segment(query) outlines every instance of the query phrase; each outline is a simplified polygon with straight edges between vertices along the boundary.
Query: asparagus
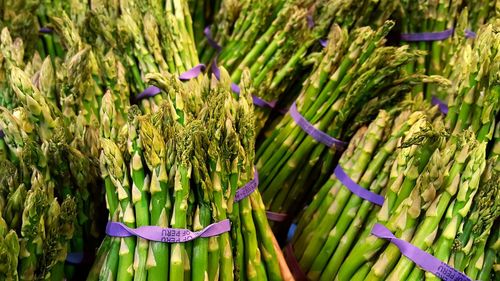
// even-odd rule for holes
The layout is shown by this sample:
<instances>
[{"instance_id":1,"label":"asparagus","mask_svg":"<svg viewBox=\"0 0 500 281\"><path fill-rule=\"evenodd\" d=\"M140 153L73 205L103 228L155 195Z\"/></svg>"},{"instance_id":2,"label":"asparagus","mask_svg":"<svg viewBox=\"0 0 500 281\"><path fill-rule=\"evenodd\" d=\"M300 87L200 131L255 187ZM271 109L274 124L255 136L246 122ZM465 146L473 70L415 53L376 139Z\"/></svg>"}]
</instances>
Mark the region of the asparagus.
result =
<instances>
[{"instance_id":1,"label":"asparagus","mask_svg":"<svg viewBox=\"0 0 500 281\"><path fill-rule=\"evenodd\" d=\"M476 149L472 149L470 158L460 177L460 183L456 183L458 188L457 190L453 191L452 185L445 187L444 193L438 195L434 201L428 209L424 220L420 223L411 243L420 249L424 249L432 244L432 238L435 234L440 221L447 209L451 208L451 212L454 213L455 217L460 220L459 216L464 217L470 209L471 201L477 191L481 175L485 167L485 160L484 153L485 145L480 144ZM411 271L413 264L405 259L400 259L398 263L388 278L394 280L398 276L407 276ZM452 226L444 229L444 236L447 236L447 231L452 231ZM460 155L455 161L460 161ZM455 193L457 197L453 200ZM434 253L440 256L440 253ZM458 179L453 180L458 182Z\"/></svg>"},{"instance_id":2,"label":"asparagus","mask_svg":"<svg viewBox=\"0 0 500 281\"><path fill-rule=\"evenodd\" d=\"M312 124L320 130L340 139L347 139L364 121L366 116L357 116L351 128L344 128L344 122L355 116L349 117L355 109L362 105L362 101L367 102L367 110L363 112L369 115L391 100L398 91L406 87L405 83L398 85L390 85L391 78L395 69L414 58L416 54L407 53L405 49L379 48L373 51L375 45L382 44L384 36L391 27L391 22L387 24L376 32L366 28L357 30L349 37L338 29L333 29L329 45L326 49L324 63L318 67L310 81L306 81L302 94L297 103L299 111ZM264 180L261 186L264 201L268 210L283 212L281 205L289 192L295 193L296 189L300 190L294 197L298 198L309 197L302 188L294 183L295 179L292 175L297 175L299 169L303 169L304 160L312 159L312 166L325 156L326 147L308 136L291 120L290 116L286 116L280 123L273 134L260 147L257 152L257 166ZM378 86L368 93L364 90L376 84L368 83L366 87L361 87L365 81L382 79L386 77L386 84ZM375 93L385 87L389 87L384 91L390 93L387 99L377 99ZM342 59L338 59L343 52L350 54ZM353 40L349 49L344 45ZM357 75L358 71L363 74L357 78L352 77ZM351 79L358 81L349 86ZM353 63L358 55L360 62ZM295 200L292 205L302 203ZM381 71L374 72L379 66ZM305 173L303 177L310 178ZM314 97L318 92L320 96ZM388 65L384 64L391 61Z\"/></svg>"}]
</instances>

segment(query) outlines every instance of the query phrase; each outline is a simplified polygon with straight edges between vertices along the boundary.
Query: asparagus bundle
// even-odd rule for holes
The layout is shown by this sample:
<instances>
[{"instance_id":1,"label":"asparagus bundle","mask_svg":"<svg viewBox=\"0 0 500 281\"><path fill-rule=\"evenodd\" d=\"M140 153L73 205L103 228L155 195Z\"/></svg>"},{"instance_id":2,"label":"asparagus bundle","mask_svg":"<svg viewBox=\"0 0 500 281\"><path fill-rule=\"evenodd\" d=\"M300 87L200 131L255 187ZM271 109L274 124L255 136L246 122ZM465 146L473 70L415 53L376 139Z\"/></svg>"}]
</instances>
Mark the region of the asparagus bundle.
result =
<instances>
[{"instance_id":1,"label":"asparagus bundle","mask_svg":"<svg viewBox=\"0 0 500 281\"><path fill-rule=\"evenodd\" d=\"M242 71L248 66L255 88L255 95L268 103L261 109L257 109L257 126L258 132L265 125L271 111L268 107L275 107L277 102L282 102L281 106L288 105L296 98L297 91L286 91L295 88L304 80L299 77L308 77L308 71L301 71L307 55L321 40L326 39L331 27L335 23L349 30L370 24L376 28L382 25L396 7L396 2L392 1L340 1L261 1L249 4L243 3L236 21L227 18L237 12L237 7L231 6L232 1L228 1L228 8L221 11L226 17L221 23L216 38L223 47L217 57L218 61L232 73L231 78L234 83L239 83ZM230 22L234 22L233 29L226 27Z\"/></svg>"},{"instance_id":2,"label":"asparagus bundle","mask_svg":"<svg viewBox=\"0 0 500 281\"><path fill-rule=\"evenodd\" d=\"M484 158L486 142L491 139L498 101L496 71L497 67L496 36L493 25L488 25L480 32L473 50L469 53L458 89L457 97L446 118L447 128L454 133L445 146L435 151L430 159L421 162L429 172L415 172L412 179L406 176L398 186L389 186L384 205L373 220L368 226L373 225L377 221L384 224L392 231L396 231L395 235L421 249L435 254L442 260L447 261L456 229L469 212L470 204L477 192L480 177L485 164ZM373 268L365 273L362 277L368 280L400 280L400 278L421 278L423 271L414 268L413 262L405 258L401 258L397 247L391 244L384 250L384 241L365 232L358 239L340 268L336 277L340 280L349 280L357 270L361 270L364 262L370 260L374 263ZM489 66L481 68L484 72L478 72L478 62L485 62ZM484 94L479 98L475 98L476 91ZM477 138L477 143L469 141ZM475 120L478 115L482 116L479 120ZM486 53L482 50L493 50ZM488 99L488 104L482 101ZM448 219L443 216L448 213Z\"/></svg>"},{"instance_id":3,"label":"asparagus bundle","mask_svg":"<svg viewBox=\"0 0 500 281\"><path fill-rule=\"evenodd\" d=\"M443 135L443 128L439 129L440 117L434 120L435 125L431 124L426 114L436 117L436 107L429 112L407 110L400 113L396 112L388 113L382 110L377 117L368 127L362 127L354 136L339 162L339 166L344 170L351 180L358 182L359 186L377 194L385 194L385 187L397 180L398 173L405 173L405 164L414 161L437 146ZM330 280L337 272L343 258L355 240L358 232L366 222L368 214L374 209L374 203L364 200L346 187L341 186L345 183L334 174L321 188L300 218L292 243L294 254L302 270L310 280Z\"/></svg>"},{"instance_id":4,"label":"asparagus bundle","mask_svg":"<svg viewBox=\"0 0 500 281\"><path fill-rule=\"evenodd\" d=\"M40 93L31 83L24 72L13 65L10 76L12 86L23 106L17 108L11 113L3 107L0 122L5 135L3 139L7 149L6 159L2 160L3 171L10 173L3 175L1 190L2 204L2 219L6 236L4 251L10 249L14 251L1 254L9 258L2 261L9 262L9 267L2 267L2 275L7 280L63 280L66 255L73 247L69 244L75 234L80 228L76 222L76 215L85 223L88 210L84 210L85 191L82 186L67 182L78 179L70 169L64 177L57 172L65 171L66 165L80 165L79 169L92 169L89 163L77 163L86 160L80 152L73 148L63 152L69 153L67 162L53 162L61 151L57 151L59 144L63 148L67 145L61 137L62 132L55 129L57 123ZM76 237L75 243L82 243L81 231ZM91 172L86 179L91 180ZM36 123L29 122L36 119Z\"/></svg>"},{"instance_id":5,"label":"asparagus bundle","mask_svg":"<svg viewBox=\"0 0 500 281\"><path fill-rule=\"evenodd\" d=\"M147 76L162 90L162 102L156 111L143 115L136 106L131 108L126 126L127 150L121 150L120 139L110 132L119 130L107 116L117 116L108 92L105 97L106 104L101 113L101 120L110 120L102 130L101 172L105 185L107 206L110 212L110 220L134 228L152 225L164 228L201 230L229 219L232 227L213 236L203 236L192 240L170 243L145 240L140 237L123 236L117 237L109 232L102 244L88 280L114 279L119 280L129 280L137 278L152 280L164 279L175 280L231 280L235 278L253 280L282 280L272 233L265 217L265 211L258 190L245 197L237 196L237 191L254 178L254 129L250 94L246 91L247 81L239 100L234 99L229 88L228 75L224 70L221 82L210 81L205 77L184 83L171 75L152 74Z\"/></svg>"},{"instance_id":6,"label":"asparagus bundle","mask_svg":"<svg viewBox=\"0 0 500 281\"><path fill-rule=\"evenodd\" d=\"M458 233L448 231L445 239L452 245L442 245L441 240L434 246L436 250L441 252L446 251L446 255L439 257L444 260L448 259L450 264L456 269L464 272L471 278L478 280L489 280L495 256L486 249L488 239L494 243L497 239L495 232L498 232L498 225L493 226L500 214L498 203L500 194L498 190L500 178L498 172L493 169L495 162L499 160L495 158L491 158L482 179L481 185L475 197L470 213L462 222Z\"/></svg>"},{"instance_id":7,"label":"asparagus bundle","mask_svg":"<svg viewBox=\"0 0 500 281\"><path fill-rule=\"evenodd\" d=\"M2 196L9 199L8 207L20 214L27 208L21 203L33 186L32 177L35 172L41 174L49 201L54 213L61 212L61 218L68 217L64 223L71 227L70 233L64 234L69 229L53 230L51 236L37 238L40 245L44 243L51 247L57 247L58 254L54 254L54 250L44 250L43 257L38 247L36 254L40 262L30 261L33 273L27 274L25 279L29 280L35 276L54 274L53 279L71 278L74 269L69 263L64 267L67 254L71 253L69 261L80 263L85 247L92 249L98 235L101 222L98 215L101 201L100 192L94 187L98 185L97 169L95 162L99 148L96 139L98 118L96 114L99 110L99 88L92 76L94 65L92 53L71 29L65 29L61 34L68 49L64 63L53 65L51 58L41 59L37 52L27 61L23 56L23 41L18 38L12 40L8 30L4 28L2 32L1 51L3 60L2 71L7 76L3 100L0 126L4 135L0 141L2 149L2 159L9 161L18 169L23 186L19 188L13 183L7 184ZM22 221L18 214L12 214L8 211L4 218L12 229L19 231ZM54 204L61 204L71 199L75 206L71 216ZM118 85L122 87L123 80L109 73L108 77L116 80ZM117 104L126 106L121 98L116 95ZM58 225L59 216L53 218L53 224ZM117 69L116 65L109 65L108 69ZM63 234L65 239L54 236Z\"/></svg>"},{"instance_id":8,"label":"asparagus bundle","mask_svg":"<svg viewBox=\"0 0 500 281\"><path fill-rule=\"evenodd\" d=\"M421 81L423 77L401 75L400 68L417 57L419 53L410 51L406 47L398 48L383 46L385 36L392 26L392 22L388 22L376 32L368 27L357 29L349 37L346 31L337 27L332 30L327 47L323 53L323 58L315 68L313 75L305 82L297 103L298 112L311 124L316 128L335 138L345 141L361 126L381 108L394 102L400 94L410 88L411 84ZM287 115L278 125L276 129L257 150L257 167L263 179L260 187L267 210L288 213L292 218L299 209L329 177L335 162L336 152L342 150L335 146L329 147L310 136L299 127L291 116ZM312 186L305 188L306 183L315 182Z\"/></svg>"}]
</instances>

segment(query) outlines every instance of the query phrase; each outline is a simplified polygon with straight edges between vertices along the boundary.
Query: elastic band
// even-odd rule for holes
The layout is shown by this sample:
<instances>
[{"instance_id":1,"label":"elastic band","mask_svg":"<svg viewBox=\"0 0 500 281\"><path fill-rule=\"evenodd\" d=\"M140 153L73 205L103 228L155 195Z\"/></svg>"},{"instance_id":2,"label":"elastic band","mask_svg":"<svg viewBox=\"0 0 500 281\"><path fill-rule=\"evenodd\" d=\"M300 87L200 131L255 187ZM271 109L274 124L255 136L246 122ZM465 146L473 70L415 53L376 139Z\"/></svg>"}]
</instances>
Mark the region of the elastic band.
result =
<instances>
[{"instance_id":1,"label":"elastic band","mask_svg":"<svg viewBox=\"0 0 500 281\"><path fill-rule=\"evenodd\" d=\"M293 249L291 244L287 244L284 249L285 253L285 259L287 263L292 274L296 281L307 281L308 279L306 275L302 270L293 252Z\"/></svg>"},{"instance_id":2,"label":"elastic band","mask_svg":"<svg viewBox=\"0 0 500 281\"><path fill-rule=\"evenodd\" d=\"M334 138L316 128L311 124L298 112L297 107L295 101L290 108L289 111L290 114L293 119L302 130L312 137L317 141L324 144L329 147L335 147L343 150L347 144L347 143Z\"/></svg>"},{"instance_id":3,"label":"elastic band","mask_svg":"<svg viewBox=\"0 0 500 281\"><path fill-rule=\"evenodd\" d=\"M383 225L376 223L371 232L375 236L386 240L398 247L402 254L415 263L424 270L430 272L445 281L473 281L469 277L453 268L430 254L416 247L408 242L395 237L393 233Z\"/></svg>"},{"instance_id":4,"label":"elastic band","mask_svg":"<svg viewBox=\"0 0 500 281\"><path fill-rule=\"evenodd\" d=\"M204 34L207 39L207 41L211 47L213 47L218 52L220 52L222 50L222 46L221 46L213 39L210 26L206 26L204 30Z\"/></svg>"},{"instance_id":5,"label":"elastic band","mask_svg":"<svg viewBox=\"0 0 500 281\"><path fill-rule=\"evenodd\" d=\"M382 206L384 202L384 197L378 194L372 192L360 186L349 177L345 172L340 165L337 165L334 171L334 173L338 180L354 194L355 194L359 197L377 205Z\"/></svg>"},{"instance_id":6,"label":"elastic band","mask_svg":"<svg viewBox=\"0 0 500 281\"><path fill-rule=\"evenodd\" d=\"M476 33L472 31L467 29L466 31L465 29L465 37L468 38L474 38L478 35Z\"/></svg>"},{"instance_id":7,"label":"elastic band","mask_svg":"<svg viewBox=\"0 0 500 281\"><path fill-rule=\"evenodd\" d=\"M443 31L437 32L433 32L411 33L405 33L401 34L401 40L406 41L439 41L444 40L452 36L454 31L454 29L448 29Z\"/></svg>"},{"instance_id":8,"label":"elastic band","mask_svg":"<svg viewBox=\"0 0 500 281\"><path fill-rule=\"evenodd\" d=\"M327 47L328 41L327 39L320 39L319 41L321 45L321 46L326 47Z\"/></svg>"},{"instance_id":9,"label":"elastic band","mask_svg":"<svg viewBox=\"0 0 500 281\"><path fill-rule=\"evenodd\" d=\"M255 168L254 173L254 178L246 184L241 188L236 191L234 202L238 202L247 197L251 194L257 189L259 182L259 178L257 170Z\"/></svg>"},{"instance_id":10,"label":"elastic band","mask_svg":"<svg viewBox=\"0 0 500 281\"><path fill-rule=\"evenodd\" d=\"M184 72L179 75L179 79L182 81L186 81L197 77L207 68L204 64L199 64ZM153 85L148 87L142 92L135 97L135 101L137 102L143 99L153 97L161 93L161 89Z\"/></svg>"},{"instance_id":11,"label":"elastic band","mask_svg":"<svg viewBox=\"0 0 500 281\"><path fill-rule=\"evenodd\" d=\"M272 108L272 109L276 107L276 105L277 101L275 100L269 102L262 99L254 95L252 97L254 105L258 106L259 107L265 107Z\"/></svg>"},{"instance_id":12,"label":"elastic band","mask_svg":"<svg viewBox=\"0 0 500 281\"><path fill-rule=\"evenodd\" d=\"M448 106L445 102L434 96L432 96L431 103L433 105L437 105L439 110L444 114L448 114L448 110L449 110Z\"/></svg>"},{"instance_id":13,"label":"elastic band","mask_svg":"<svg viewBox=\"0 0 500 281\"><path fill-rule=\"evenodd\" d=\"M84 258L84 253L82 252L70 252L72 253L68 253L65 261L68 263L75 264L80 264L83 262Z\"/></svg>"},{"instance_id":14,"label":"elastic band","mask_svg":"<svg viewBox=\"0 0 500 281\"><path fill-rule=\"evenodd\" d=\"M54 31L53 30L47 27L42 27L39 29L39 33L46 34L50 34Z\"/></svg>"},{"instance_id":15,"label":"elastic band","mask_svg":"<svg viewBox=\"0 0 500 281\"><path fill-rule=\"evenodd\" d=\"M453 28L438 32L433 32L411 33L405 33L401 34L401 40L410 42L413 41L438 41L445 40L453 35L454 31L454 29ZM470 30L465 30L465 37L468 38L474 38L476 37L476 33Z\"/></svg>"},{"instance_id":16,"label":"elastic band","mask_svg":"<svg viewBox=\"0 0 500 281\"><path fill-rule=\"evenodd\" d=\"M211 224L202 230L194 232L186 229L164 228L157 226L144 226L136 228L130 228L119 222L108 222L106 228L106 234L115 237L126 237L135 236L151 241L170 243L181 243L190 241L200 237L210 237L219 235L230 231L231 227L229 219L226 219L219 222Z\"/></svg>"},{"instance_id":17,"label":"elastic band","mask_svg":"<svg viewBox=\"0 0 500 281\"><path fill-rule=\"evenodd\" d=\"M308 14L306 18L307 20L307 24L309 29L312 29L315 25L313 17L311 14Z\"/></svg>"},{"instance_id":18,"label":"elastic band","mask_svg":"<svg viewBox=\"0 0 500 281\"><path fill-rule=\"evenodd\" d=\"M201 73L205 71L206 67L204 64L199 64L189 70L180 74L179 77L179 78L181 81L185 81L198 77Z\"/></svg>"},{"instance_id":19,"label":"elastic band","mask_svg":"<svg viewBox=\"0 0 500 281\"><path fill-rule=\"evenodd\" d=\"M135 100L136 102L141 100L147 98L153 97L161 93L161 89L155 86L149 86L149 87L135 97Z\"/></svg>"},{"instance_id":20,"label":"elastic band","mask_svg":"<svg viewBox=\"0 0 500 281\"><path fill-rule=\"evenodd\" d=\"M268 219L268 220L276 222L283 222L288 220L289 218L288 214L274 212L268 211L266 211L266 215Z\"/></svg>"}]
</instances>

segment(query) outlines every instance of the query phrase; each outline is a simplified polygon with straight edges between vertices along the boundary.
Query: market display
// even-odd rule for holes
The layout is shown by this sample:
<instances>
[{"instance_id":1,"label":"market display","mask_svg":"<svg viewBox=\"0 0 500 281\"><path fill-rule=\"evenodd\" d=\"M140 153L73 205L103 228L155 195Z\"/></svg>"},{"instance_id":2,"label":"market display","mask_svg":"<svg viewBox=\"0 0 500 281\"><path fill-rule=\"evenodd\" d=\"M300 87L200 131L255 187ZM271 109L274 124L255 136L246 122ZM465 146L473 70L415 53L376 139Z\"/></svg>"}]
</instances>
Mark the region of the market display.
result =
<instances>
[{"instance_id":1,"label":"market display","mask_svg":"<svg viewBox=\"0 0 500 281\"><path fill-rule=\"evenodd\" d=\"M187 281L238 280L340 280L500 280L500 1L318 0L227 0L28 1L0 0L0 280L183 280Z\"/></svg>"}]
</instances>

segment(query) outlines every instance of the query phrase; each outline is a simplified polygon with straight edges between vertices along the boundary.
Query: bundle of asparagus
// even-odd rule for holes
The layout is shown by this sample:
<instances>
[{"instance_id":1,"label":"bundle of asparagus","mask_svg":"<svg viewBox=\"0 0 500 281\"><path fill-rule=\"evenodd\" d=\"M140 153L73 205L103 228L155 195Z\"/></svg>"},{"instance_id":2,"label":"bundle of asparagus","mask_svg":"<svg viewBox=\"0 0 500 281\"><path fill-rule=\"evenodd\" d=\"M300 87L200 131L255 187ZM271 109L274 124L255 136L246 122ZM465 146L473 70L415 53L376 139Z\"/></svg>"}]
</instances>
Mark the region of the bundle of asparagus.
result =
<instances>
[{"instance_id":1,"label":"bundle of asparagus","mask_svg":"<svg viewBox=\"0 0 500 281\"><path fill-rule=\"evenodd\" d=\"M337 24L348 30L367 25L378 28L387 20L396 7L397 2L392 1L330 1L264 1L243 5L236 21L230 19L222 20L217 33L221 41L217 41L224 47L217 57L217 61L232 73L231 78L234 83L239 83L242 71L248 66L256 91L255 95L266 102L257 111L257 128L258 132L263 127L272 111L269 107L274 108L278 102L282 108L288 105L296 98L298 91L287 90L297 88L303 81L302 77L308 77L308 72L302 70L306 60L306 56L315 46L319 46L321 40L326 38L333 24ZM237 8L233 8L233 13L228 13L225 9L223 15L232 16ZM230 22L234 22L233 28L227 27Z\"/></svg>"},{"instance_id":2,"label":"bundle of asparagus","mask_svg":"<svg viewBox=\"0 0 500 281\"><path fill-rule=\"evenodd\" d=\"M363 227L373 209L377 209L373 201L368 200L350 187L337 171L341 168L349 178L363 188L368 189L375 194L390 194L384 188L399 180L398 176L407 175L420 168L418 162L426 158L441 141L444 136L442 117L436 116L437 108L433 109L427 112L410 110L387 112L381 111L375 120L367 127L362 127L354 136L340 160L335 173L321 188L300 218L297 229L292 240L293 256L288 258L297 259L301 271L311 280L331 280L341 265L344 257L357 237L358 233Z\"/></svg>"},{"instance_id":3,"label":"bundle of asparagus","mask_svg":"<svg viewBox=\"0 0 500 281\"><path fill-rule=\"evenodd\" d=\"M399 248L394 244L386 245L385 240L369 233L376 224L383 225L397 237L451 265L457 264L456 258L451 257L453 247L467 251L465 244L452 245L454 239L462 240L470 245L476 240L479 251L469 257L470 263L459 261L456 269L464 271L469 264L468 274L470 278L477 278L482 270L488 271L482 263L487 237L491 232L493 241L496 231L492 226L496 216L496 207L491 207L498 193L492 186L497 182L496 176L484 176L482 183L480 179L486 164L486 143L491 139L499 102L497 70L498 64L498 36L493 25L489 25L480 30L474 49L469 50L455 102L445 120L447 129L452 132L452 136L446 140L434 145L438 149L421 149L416 152L415 157L405 157L403 152L395 159L387 182L381 181L385 187L384 204L380 210L373 210L360 222L358 216L366 214L358 210L356 217L347 231L342 234L336 233L345 228L343 218L352 216L349 203L342 207L344 196L340 196L342 189L336 193L337 198L325 207L334 210L333 215L339 217L331 228L326 227L327 232L331 230L327 240L319 240L319 247L323 244L332 256L326 268L310 269L310 260L318 246L299 233L295 241L299 248L296 252L309 275L315 278L336 276L336 280L420 280L424 275L422 270L414 264L422 265L421 261L408 259L401 256ZM477 208L484 208L490 206L490 211L482 219L486 221L477 231L475 237L468 241L467 226L477 220ZM304 214L311 218L317 208L315 204L311 204L311 211L307 209ZM363 176L353 173L351 176L363 186ZM357 236L353 235L359 227L366 230ZM432 273L426 272L427 278L433 279ZM466 233L456 236L460 229ZM476 207L470 212L473 200ZM378 165L375 160L368 165ZM496 166L496 158L490 165ZM306 249L300 257L300 249ZM335 185L327 190L336 190ZM383 169L379 176L384 177ZM376 179L372 185L377 186Z\"/></svg>"},{"instance_id":4,"label":"bundle of asparagus","mask_svg":"<svg viewBox=\"0 0 500 281\"><path fill-rule=\"evenodd\" d=\"M490 280L492 269L495 262L494 245L498 239L499 226L496 222L500 216L500 210L499 206L500 198L500 174L494 168L495 163L499 160L495 157L489 159L488 166L481 180L481 184L474 199L469 215L465 217L458 228L452 228L451 222L455 223L456 218L451 217L454 213L446 213L446 220L449 221L444 234L433 246L433 250L441 260L448 260L451 265L458 270L466 273L467 276L475 280ZM431 276L429 280L437 280L436 277Z\"/></svg>"},{"instance_id":5,"label":"bundle of asparagus","mask_svg":"<svg viewBox=\"0 0 500 281\"><path fill-rule=\"evenodd\" d=\"M7 278L30 280L36 279L59 280L71 276L71 268L67 267L66 274L64 264L68 253L83 254L84 246L92 247L92 243L96 238L96 227L98 220L95 212L99 201L90 187L96 185L97 171L90 154L92 142L88 142L92 132L84 130L81 120L76 119L72 127L67 126L69 117L63 115L58 102L51 99L57 84L55 78L56 74L49 58L42 61L37 54L25 65L22 56L15 55L22 53L22 39L11 40L8 30L4 29L1 36L2 42L3 72L8 77L9 91L4 92L4 101L0 116L0 126L3 130L2 145L2 159L4 167L11 167L12 174L6 175L2 187L2 217L8 228L4 232L16 233L20 246L19 251L10 253L11 266L8 267ZM78 143L85 142L88 150L82 151ZM64 78L64 82L70 82L74 77L69 76ZM17 260L19 258L19 266L15 266Z\"/></svg>"},{"instance_id":6,"label":"bundle of asparagus","mask_svg":"<svg viewBox=\"0 0 500 281\"><path fill-rule=\"evenodd\" d=\"M333 28L322 58L315 67L314 73L304 84L296 107L303 118L317 129L325 132L328 136L345 141L349 139L353 133L383 107L393 104L403 92L408 90L412 85L428 78L402 75L400 69L408 62L418 58L419 52L409 51L407 47L396 48L383 46L385 36L392 26L392 22L388 22L376 32L368 27L358 29L350 34L338 27ZM293 217L303 204L322 186L333 170L337 152L342 150L337 139L333 141L335 145L320 143L319 138L309 136L296 122L297 114L292 118L291 114L284 117L270 137L267 138L257 151L257 167L263 179L260 186L267 209L274 212L284 212Z\"/></svg>"},{"instance_id":7,"label":"bundle of asparagus","mask_svg":"<svg viewBox=\"0 0 500 281\"><path fill-rule=\"evenodd\" d=\"M157 111L144 115L135 107L130 108L126 134L127 150L120 150L119 138L113 136L112 131L124 131L109 122L102 130L101 172L105 184L107 205L112 223L108 223L107 236L102 244L88 280L106 279L129 280L137 278L153 280L163 279L174 280L231 280L235 278L254 280L282 280L272 233L265 217L265 210L258 191L248 191L247 183L258 180L253 168L254 152L254 128L250 95L246 90L246 83L238 100L234 99L230 90L228 74L223 70L221 82L204 77L184 83L170 75L152 74L147 76L162 90L162 101ZM183 233L185 228L203 233L212 228L220 229L213 234L184 240L146 240L147 235L139 229L152 225L161 227L164 231ZM137 237L116 234L112 229L118 222L136 231ZM114 120L106 116L117 115L110 102L102 111L102 120ZM111 100L107 93L105 101Z\"/></svg>"}]
</instances>

